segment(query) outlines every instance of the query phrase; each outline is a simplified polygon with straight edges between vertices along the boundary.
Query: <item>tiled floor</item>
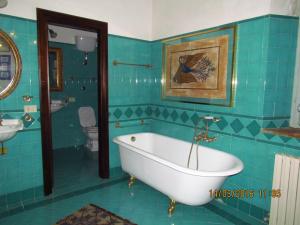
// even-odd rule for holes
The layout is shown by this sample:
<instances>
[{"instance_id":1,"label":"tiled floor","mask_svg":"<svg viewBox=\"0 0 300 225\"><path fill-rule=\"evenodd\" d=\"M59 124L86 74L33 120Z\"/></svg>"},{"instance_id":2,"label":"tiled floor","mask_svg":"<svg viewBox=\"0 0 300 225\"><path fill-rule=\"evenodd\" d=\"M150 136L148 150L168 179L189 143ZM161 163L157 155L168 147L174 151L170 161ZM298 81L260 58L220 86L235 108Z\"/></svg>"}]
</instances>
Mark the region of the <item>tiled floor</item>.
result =
<instances>
[{"instance_id":1,"label":"tiled floor","mask_svg":"<svg viewBox=\"0 0 300 225\"><path fill-rule=\"evenodd\" d=\"M104 179L100 179L98 175L98 164L97 155L91 156L88 151L83 145L78 147L73 147L61 149L54 150L54 194L59 195L72 192L73 191L97 185L107 181ZM117 169L110 170L110 178L119 178L125 175L120 168L115 168Z\"/></svg>"},{"instance_id":2,"label":"tiled floor","mask_svg":"<svg viewBox=\"0 0 300 225\"><path fill-rule=\"evenodd\" d=\"M97 172L97 161L87 155L85 149L82 147L77 149L73 148L56 150L54 154L54 193L49 197L39 202L36 202L31 205L25 206L25 209L17 209L0 218L0 225L51 225L60 219L66 216L88 204L92 203L111 211L140 225L204 225L220 224L224 225L235 224L254 224L242 222L241 217L244 221L244 217L238 216L238 212L227 214L228 210L220 209L214 204L210 204L203 206L195 207L178 204L175 213L172 217L167 216L168 198L164 195L139 181L129 190L127 183L128 176L119 168L110 170L111 179L99 179Z\"/></svg>"},{"instance_id":3,"label":"tiled floor","mask_svg":"<svg viewBox=\"0 0 300 225\"><path fill-rule=\"evenodd\" d=\"M228 217L228 215L222 214L211 205L195 207L178 204L174 214L171 218L167 214L168 198L159 192L140 182L137 182L132 189L128 189L127 182L123 180L119 182L108 185L104 185L95 190L75 195L68 195L51 200L43 204L38 204L32 208L8 217L0 219L0 225L49 225L53 224L60 219L88 204L92 203L111 211L140 225L203 225L220 224L224 225L235 224L247 224L233 217Z\"/></svg>"}]
</instances>

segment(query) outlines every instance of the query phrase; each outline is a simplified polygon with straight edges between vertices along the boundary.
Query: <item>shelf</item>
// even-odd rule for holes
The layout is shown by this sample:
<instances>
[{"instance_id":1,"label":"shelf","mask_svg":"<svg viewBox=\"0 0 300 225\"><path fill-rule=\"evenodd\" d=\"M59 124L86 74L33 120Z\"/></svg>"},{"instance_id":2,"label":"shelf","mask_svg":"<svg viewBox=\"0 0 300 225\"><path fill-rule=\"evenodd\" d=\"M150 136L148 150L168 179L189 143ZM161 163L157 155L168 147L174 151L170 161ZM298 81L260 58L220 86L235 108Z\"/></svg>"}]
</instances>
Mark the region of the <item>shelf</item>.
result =
<instances>
[{"instance_id":1,"label":"shelf","mask_svg":"<svg viewBox=\"0 0 300 225\"><path fill-rule=\"evenodd\" d=\"M285 128L265 128L263 129L263 133L268 133L270 134L283 136L296 138L300 138L300 128L295 128L287 127Z\"/></svg>"}]
</instances>

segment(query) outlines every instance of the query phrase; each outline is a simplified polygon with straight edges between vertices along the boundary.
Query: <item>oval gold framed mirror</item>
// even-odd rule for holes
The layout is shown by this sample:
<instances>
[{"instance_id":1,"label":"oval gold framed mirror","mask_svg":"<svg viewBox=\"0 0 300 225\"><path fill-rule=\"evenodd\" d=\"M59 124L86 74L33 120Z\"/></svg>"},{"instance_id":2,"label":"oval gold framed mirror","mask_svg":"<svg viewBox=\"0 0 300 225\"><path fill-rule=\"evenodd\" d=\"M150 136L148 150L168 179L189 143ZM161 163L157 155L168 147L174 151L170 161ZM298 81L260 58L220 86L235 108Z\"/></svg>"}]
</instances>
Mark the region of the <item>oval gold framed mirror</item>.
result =
<instances>
[{"instance_id":1,"label":"oval gold framed mirror","mask_svg":"<svg viewBox=\"0 0 300 225\"><path fill-rule=\"evenodd\" d=\"M0 99L4 99L6 97L11 94L16 87L20 79L21 71L22 67L21 58L18 50L14 42L5 32L0 29Z\"/></svg>"}]
</instances>

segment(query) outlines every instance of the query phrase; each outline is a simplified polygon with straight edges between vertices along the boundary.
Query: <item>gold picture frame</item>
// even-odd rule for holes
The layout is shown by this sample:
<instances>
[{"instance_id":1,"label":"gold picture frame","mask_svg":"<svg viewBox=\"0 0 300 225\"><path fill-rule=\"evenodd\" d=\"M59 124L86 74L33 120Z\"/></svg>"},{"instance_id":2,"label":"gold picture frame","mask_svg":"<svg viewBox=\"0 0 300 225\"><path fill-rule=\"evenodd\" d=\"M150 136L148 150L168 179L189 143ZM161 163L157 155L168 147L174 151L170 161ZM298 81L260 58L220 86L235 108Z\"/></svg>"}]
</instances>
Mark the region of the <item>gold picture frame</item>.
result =
<instances>
[{"instance_id":1,"label":"gold picture frame","mask_svg":"<svg viewBox=\"0 0 300 225\"><path fill-rule=\"evenodd\" d=\"M163 61L162 84L162 99L166 100L203 104L215 105L232 107L234 98L236 80L235 69L236 27L231 25L230 27L223 27L181 36L163 40Z\"/></svg>"},{"instance_id":2,"label":"gold picture frame","mask_svg":"<svg viewBox=\"0 0 300 225\"><path fill-rule=\"evenodd\" d=\"M62 73L63 65L63 55L62 50L61 48L57 48L49 47L48 51L49 67L49 77L50 91L63 91L63 71Z\"/></svg>"}]
</instances>

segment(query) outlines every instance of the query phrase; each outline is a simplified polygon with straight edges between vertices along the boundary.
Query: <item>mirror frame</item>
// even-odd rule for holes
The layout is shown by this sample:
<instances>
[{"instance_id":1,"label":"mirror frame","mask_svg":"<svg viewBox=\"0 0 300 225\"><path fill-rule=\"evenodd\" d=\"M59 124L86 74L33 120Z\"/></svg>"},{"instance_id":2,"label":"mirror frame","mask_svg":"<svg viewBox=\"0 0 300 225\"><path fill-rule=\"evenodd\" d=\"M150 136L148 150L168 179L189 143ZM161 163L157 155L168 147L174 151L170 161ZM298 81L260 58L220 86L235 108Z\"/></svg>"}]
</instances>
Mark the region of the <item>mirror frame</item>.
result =
<instances>
[{"instance_id":1,"label":"mirror frame","mask_svg":"<svg viewBox=\"0 0 300 225\"><path fill-rule=\"evenodd\" d=\"M9 46L9 47L11 50L15 59L15 73L12 80L11 81L7 87L1 92L0 93L0 100L4 99L5 98L11 94L14 91L18 84L20 80L22 68L22 63L20 54L16 45L10 36L0 29L0 38L2 38Z\"/></svg>"},{"instance_id":2,"label":"mirror frame","mask_svg":"<svg viewBox=\"0 0 300 225\"><path fill-rule=\"evenodd\" d=\"M62 59L63 59L62 53L62 49L60 48L49 47L48 50L48 58L50 52L54 53L56 56L56 69L57 67L56 76L56 83L55 87L52 87L50 86L50 91L63 91L63 75L62 71L63 63ZM50 75L50 71L49 72L49 77ZM50 70L50 68L48 69ZM50 83L48 84L50 85Z\"/></svg>"}]
</instances>

